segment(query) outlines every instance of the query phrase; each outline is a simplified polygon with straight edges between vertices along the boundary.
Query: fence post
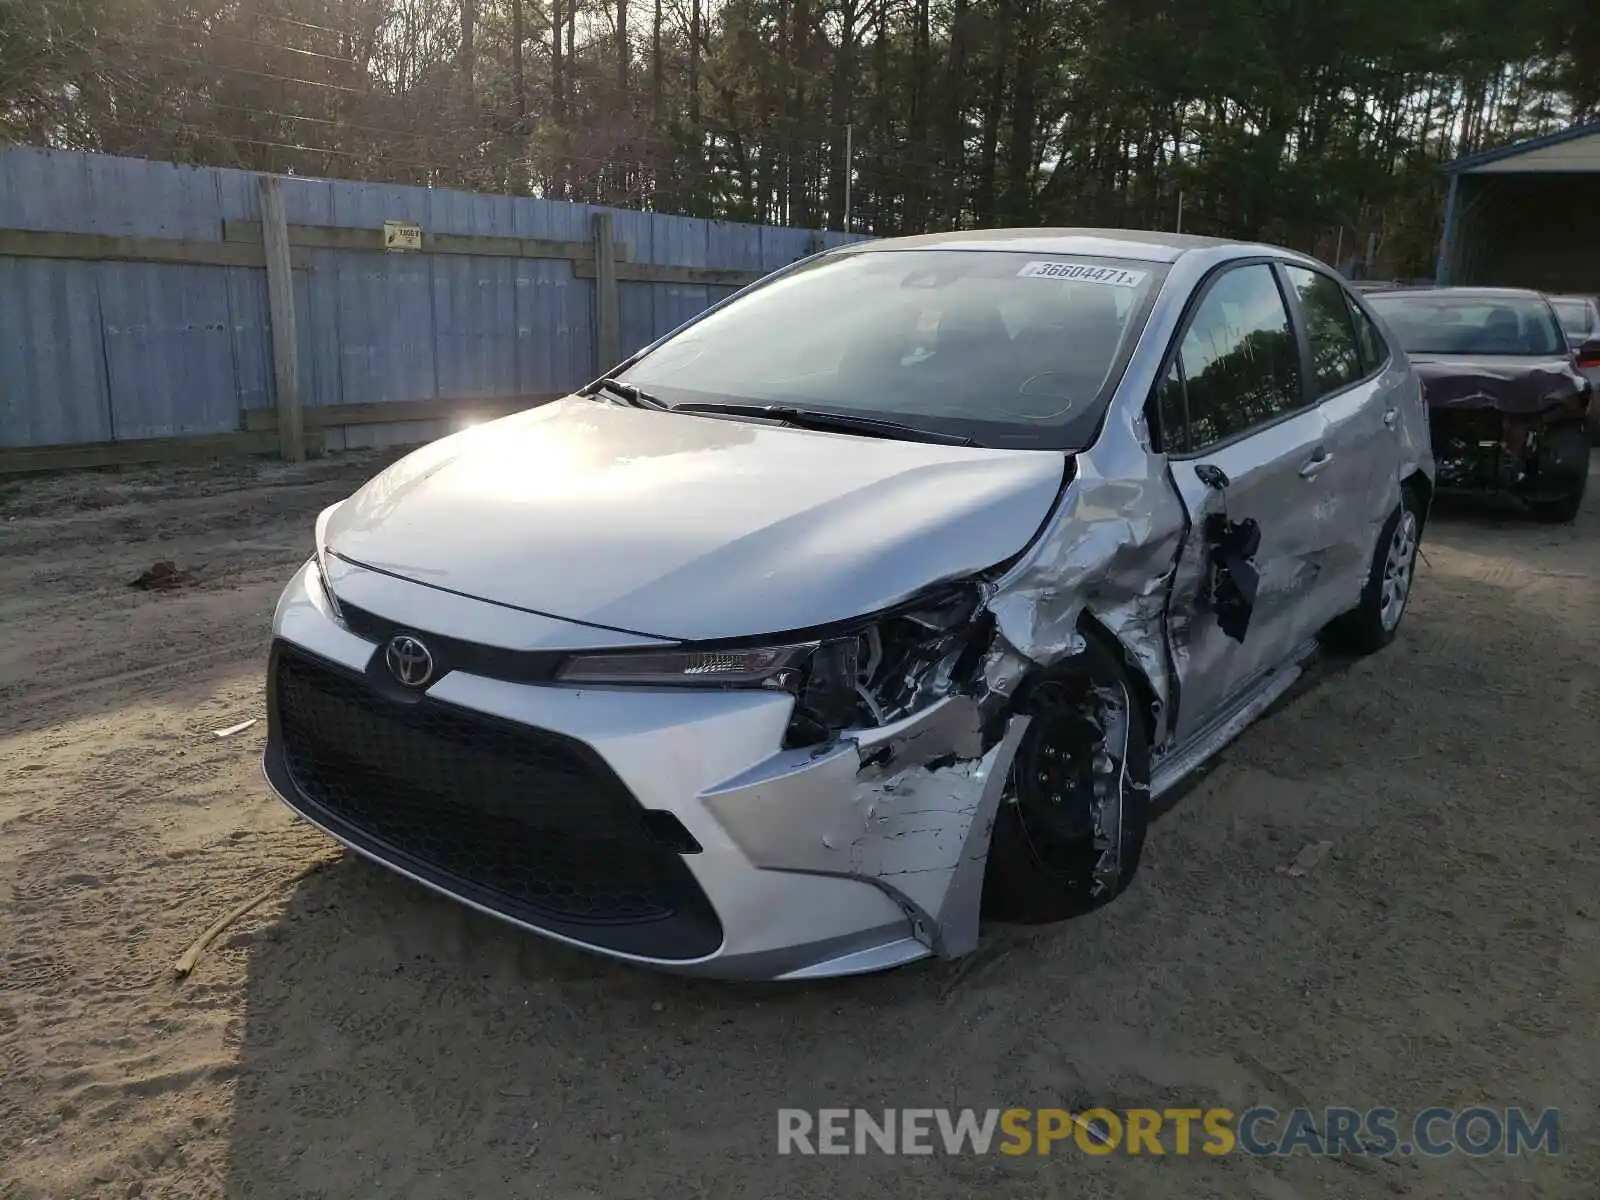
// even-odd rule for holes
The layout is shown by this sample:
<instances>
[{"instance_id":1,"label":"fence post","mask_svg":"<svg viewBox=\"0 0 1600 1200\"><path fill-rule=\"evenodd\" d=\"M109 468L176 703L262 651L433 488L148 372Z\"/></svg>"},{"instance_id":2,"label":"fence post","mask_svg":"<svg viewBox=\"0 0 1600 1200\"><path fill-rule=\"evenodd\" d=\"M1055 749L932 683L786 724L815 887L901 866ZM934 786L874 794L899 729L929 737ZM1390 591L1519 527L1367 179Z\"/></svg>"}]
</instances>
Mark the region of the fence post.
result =
<instances>
[{"instance_id":1,"label":"fence post","mask_svg":"<svg viewBox=\"0 0 1600 1200\"><path fill-rule=\"evenodd\" d=\"M298 364L298 347L289 238L280 178L264 174L259 178L263 243L266 269L276 400L278 441L281 455L286 461L301 462L305 456Z\"/></svg>"},{"instance_id":2,"label":"fence post","mask_svg":"<svg viewBox=\"0 0 1600 1200\"><path fill-rule=\"evenodd\" d=\"M592 222L596 273L596 334L597 374L607 372L620 361L619 301L612 214L603 212L593 214Z\"/></svg>"}]
</instances>

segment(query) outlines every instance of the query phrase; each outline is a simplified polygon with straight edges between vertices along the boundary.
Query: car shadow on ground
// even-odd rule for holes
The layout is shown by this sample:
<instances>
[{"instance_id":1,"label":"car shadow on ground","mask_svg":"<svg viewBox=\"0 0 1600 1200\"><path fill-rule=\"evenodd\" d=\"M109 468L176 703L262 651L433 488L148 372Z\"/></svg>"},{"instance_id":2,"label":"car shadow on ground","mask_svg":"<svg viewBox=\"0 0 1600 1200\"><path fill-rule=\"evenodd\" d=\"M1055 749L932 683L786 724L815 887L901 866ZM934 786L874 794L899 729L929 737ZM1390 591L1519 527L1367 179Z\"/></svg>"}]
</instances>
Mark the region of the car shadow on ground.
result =
<instances>
[{"instance_id":1,"label":"car shadow on ground","mask_svg":"<svg viewBox=\"0 0 1600 1200\"><path fill-rule=\"evenodd\" d=\"M1526 912L1484 908L1477 900L1523 887L1531 861L1545 873L1562 835L1526 823L1473 782L1525 770L1524 746L1550 722L1499 708L1497 665L1517 656L1521 688L1574 670L1560 622L1493 584L1452 578L1449 590L1481 613L1502 605L1518 632L1484 656L1485 631L1457 622L1438 588L1414 609L1401 640L1375 661L1332 660L1232 748L1215 774L1187 789L1183 818L1155 831L1141 880L1113 907L1073 924L1030 929L986 926L980 950L957 963L926 962L883 975L802 985L737 985L685 979L619 966L505 927L350 855L296 886L282 910L231 940L248 959L227 1190L237 1196L804 1196L874 1192L1033 1197L1069 1178L1102 1195L1121 1171L1141 1197L1410 1194L1407 1175L1382 1163L1065 1157L779 1158L778 1108L1223 1103L1443 1103L1471 1078L1497 1095L1535 1086L1577 1105L1593 1101L1546 1056L1523 1068L1494 1057L1495 1038L1456 1044L1458 1031L1498 1027L1531 990L1560 990L1562 897L1537 889ZM1285 881L1275 864L1338 821L1346 853L1313 883ZM1456 1158L1427 1178L1455 1197L1498 1195L1479 1161ZM1414 704L1460 688L1460 715L1421 744ZM1431 939L1472 938L1473 953L1426 960L1409 921ZM1448 1000L1447 1036L1418 1021L1418 987ZM1551 780L1542 801L1558 825L1583 806ZM1252 778L1282 792L1239 801L1234 794ZM1374 938L1398 938L1394 952L1373 952ZM1473 856L1465 875L1447 846ZM1281 825L1269 839L1251 821ZM1318 909L1316 886L1334 891Z\"/></svg>"}]
</instances>

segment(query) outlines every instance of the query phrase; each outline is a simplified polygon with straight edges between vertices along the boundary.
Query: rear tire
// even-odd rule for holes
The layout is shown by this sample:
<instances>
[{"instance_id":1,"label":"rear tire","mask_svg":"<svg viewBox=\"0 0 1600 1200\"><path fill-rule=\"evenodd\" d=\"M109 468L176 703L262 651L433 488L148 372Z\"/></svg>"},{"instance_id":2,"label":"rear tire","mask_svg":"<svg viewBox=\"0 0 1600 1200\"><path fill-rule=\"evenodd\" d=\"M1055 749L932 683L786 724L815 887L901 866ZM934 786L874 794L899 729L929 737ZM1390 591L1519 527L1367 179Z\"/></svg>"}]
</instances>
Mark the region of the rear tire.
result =
<instances>
[{"instance_id":1,"label":"rear tire","mask_svg":"<svg viewBox=\"0 0 1600 1200\"><path fill-rule=\"evenodd\" d=\"M1400 503L1391 515L1380 533L1358 607L1332 622L1325 632L1324 641L1340 652L1359 656L1375 653L1393 641L1409 601L1421 531L1421 511L1417 497L1410 488L1402 487Z\"/></svg>"},{"instance_id":2,"label":"rear tire","mask_svg":"<svg viewBox=\"0 0 1600 1200\"><path fill-rule=\"evenodd\" d=\"M1554 500L1536 501L1525 501L1529 514L1533 519L1542 523L1561 524L1574 522L1582 505L1584 493L1580 491L1576 494Z\"/></svg>"},{"instance_id":3,"label":"rear tire","mask_svg":"<svg viewBox=\"0 0 1600 1200\"><path fill-rule=\"evenodd\" d=\"M1059 921L1101 908L1127 888L1137 870L1148 825L1150 763L1147 734L1127 672L1114 653L1092 640L1073 671L1052 673L1033 685L1024 709L1034 718L1019 747L994 826L984 884L984 913L998 919L1032 924ZM1119 870L1113 885L1096 887L1094 869L1099 853L1094 844L1094 787L1097 779L1115 778L1096 771L1110 757L1103 736L1106 695L1125 700L1126 748L1121 770L1122 811Z\"/></svg>"}]
</instances>

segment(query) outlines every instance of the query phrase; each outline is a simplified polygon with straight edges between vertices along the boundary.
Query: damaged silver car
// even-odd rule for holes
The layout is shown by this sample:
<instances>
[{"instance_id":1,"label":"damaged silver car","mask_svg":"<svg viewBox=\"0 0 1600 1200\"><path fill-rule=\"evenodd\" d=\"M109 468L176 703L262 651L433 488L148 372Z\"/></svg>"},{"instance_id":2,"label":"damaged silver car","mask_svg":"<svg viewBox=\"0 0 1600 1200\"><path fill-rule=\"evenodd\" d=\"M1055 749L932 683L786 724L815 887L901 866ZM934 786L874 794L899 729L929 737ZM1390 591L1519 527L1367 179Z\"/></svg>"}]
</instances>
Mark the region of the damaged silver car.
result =
<instances>
[{"instance_id":1,"label":"damaged silver car","mask_svg":"<svg viewBox=\"0 0 1600 1200\"><path fill-rule=\"evenodd\" d=\"M803 260L716 306L572 397L448 437L406 457L317 520L315 554L289 585L274 616L265 773L290 807L355 850L462 902L563 942L643 965L728 978L793 979L863 972L974 949L981 915L1046 922L1097 909L1130 885L1154 800L1206 760L1288 688L1323 638L1373 652L1396 634L1434 484L1425 413L1412 369L1345 285L1317 261L1270 247L1145 233L1017 230L937 235L853 245Z\"/></svg>"}]
</instances>

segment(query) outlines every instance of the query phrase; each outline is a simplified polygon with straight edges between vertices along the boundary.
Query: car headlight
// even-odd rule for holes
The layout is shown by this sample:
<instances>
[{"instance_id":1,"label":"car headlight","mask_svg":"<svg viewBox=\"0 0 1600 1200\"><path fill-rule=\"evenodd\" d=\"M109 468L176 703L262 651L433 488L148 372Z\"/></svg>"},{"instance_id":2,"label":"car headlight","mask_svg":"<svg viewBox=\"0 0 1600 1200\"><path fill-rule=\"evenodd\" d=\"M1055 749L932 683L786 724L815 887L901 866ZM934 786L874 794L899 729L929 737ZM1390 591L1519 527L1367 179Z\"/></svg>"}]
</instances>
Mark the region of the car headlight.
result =
<instances>
[{"instance_id":1,"label":"car headlight","mask_svg":"<svg viewBox=\"0 0 1600 1200\"><path fill-rule=\"evenodd\" d=\"M975 589L957 588L871 620L832 638L746 647L603 652L571 656L556 673L562 682L581 684L758 688L787 691L796 698L785 745L795 747L819 744L845 729L874 727L905 717L968 681L989 644L993 624L984 617Z\"/></svg>"},{"instance_id":2,"label":"car headlight","mask_svg":"<svg viewBox=\"0 0 1600 1200\"><path fill-rule=\"evenodd\" d=\"M598 685L666 685L763 687L788 688L794 668L818 646L816 642L765 647L698 650L694 649L586 654L570 657L557 672L562 682Z\"/></svg>"}]
</instances>

